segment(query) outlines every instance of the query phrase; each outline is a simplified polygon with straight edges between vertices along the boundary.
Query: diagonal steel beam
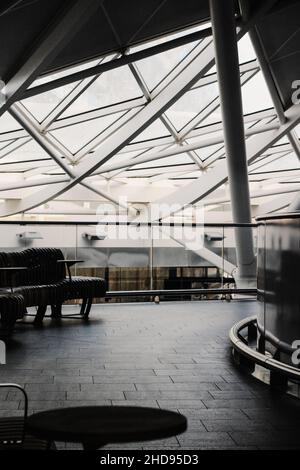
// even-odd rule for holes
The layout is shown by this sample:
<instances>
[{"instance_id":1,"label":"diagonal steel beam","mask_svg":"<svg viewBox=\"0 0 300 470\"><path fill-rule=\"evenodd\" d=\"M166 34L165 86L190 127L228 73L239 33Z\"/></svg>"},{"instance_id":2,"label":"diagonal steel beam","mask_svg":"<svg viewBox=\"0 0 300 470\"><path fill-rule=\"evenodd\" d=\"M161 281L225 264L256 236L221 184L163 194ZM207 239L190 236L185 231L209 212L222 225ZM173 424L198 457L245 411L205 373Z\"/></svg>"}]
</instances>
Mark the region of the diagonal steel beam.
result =
<instances>
[{"instance_id":1,"label":"diagonal steel beam","mask_svg":"<svg viewBox=\"0 0 300 470\"><path fill-rule=\"evenodd\" d=\"M212 42L203 44L203 50L195 57L193 57L183 70L167 84L155 98L142 109L138 112L113 134L106 139L99 150L93 154L93 158L83 162L79 165L75 177L67 183L60 183L47 188L27 197L20 201L8 202L0 204L0 216L5 216L28 210L48 201L60 195L77 184L82 182L86 177L91 175L103 164L123 148L138 135L177 100L202 77L207 73L214 63L214 52ZM267 11L274 2L270 1L265 2L258 10L254 16L242 29L237 36L241 38L258 18Z\"/></svg>"},{"instance_id":2,"label":"diagonal steel beam","mask_svg":"<svg viewBox=\"0 0 300 470\"><path fill-rule=\"evenodd\" d=\"M13 140L18 140L23 139L27 137L27 133L23 130L25 129L17 129L9 131L1 133L0 134L0 143L3 142L5 142Z\"/></svg>"},{"instance_id":3,"label":"diagonal steel beam","mask_svg":"<svg viewBox=\"0 0 300 470\"><path fill-rule=\"evenodd\" d=\"M101 130L99 134L94 137L86 144L77 151L74 156L74 159L77 164L82 160L90 153L95 150L94 155L98 151L94 149L100 148L100 147L108 138L112 136L124 125L133 118L138 111L134 109L121 114L115 121L109 124L106 128Z\"/></svg>"},{"instance_id":4,"label":"diagonal steel beam","mask_svg":"<svg viewBox=\"0 0 300 470\"><path fill-rule=\"evenodd\" d=\"M251 199L262 198L264 198L268 196L272 196L282 194L295 193L299 191L300 189L300 184L296 185L289 185L287 188L282 185L276 188L267 189L269 188L267 186L265 189L261 190L252 191L250 195ZM230 202L230 197L224 196L225 197L221 197L209 199L205 200L205 206L218 205L222 204L226 204Z\"/></svg>"},{"instance_id":5,"label":"diagonal steel beam","mask_svg":"<svg viewBox=\"0 0 300 470\"><path fill-rule=\"evenodd\" d=\"M147 151L151 148L155 148L159 149L163 146L170 146L174 145L174 139L170 136L167 136L159 138L155 138L144 141L131 142L129 146L124 149L120 151L120 155L124 153L128 153L138 151ZM210 133L221 132L223 128L222 123L218 122L218 123L211 124L194 129L191 133L189 137L190 138L200 137L209 135ZM266 111L254 113L244 116L244 120L245 124L261 120L268 116L274 120L276 119L276 115L273 110L268 110Z\"/></svg>"},{"instance_id":6,"label":"diagonal steel beam","mask_svg":"<svg viewBox=\"0 0 300 470\"><path fill-rule=\"evenodd\" d=\"M4 158L13 152L17 150L27 144L32 139L29 137L26 138L18 139L10 141L5 146L1 148L0 153L0 159L2 159Z\"/></svg>"},{"instance_id":7,"label":"diagonal steel beam","mask_svg":"<svg viewBox=\"0 0 300 470\"><path fill-rule=\"evenodd\" d=\"M41 134L39 130L36 126L33 120L27 111L19 105L15 104L11 106L9 112L20 124L28 133L45 151L63 170L68 176L72 178L74 174L71 169L63 159L59 153L53 149L53 147L48 140L46 136Z\"/></svg>"},{"instance_id":8,"label":"diagonal steel beam","mask_svg":"<svg viewBox=\"0 0 300 470\"><path fill-rule=\"evenodd\" d=\"M23 99L32 96L49 91L58 87L84 79L129 64L163 52L194 41L199 40L202 38L211 36L211 29L209 28L206 30L202 30L174 40L148 48L144 50L134 53L122 56L121 58L96 66L88 68L83 70L43 84L30 88L24 92Z\"/></svg>"},{"instance_id":9,"label":"diagonal steel beam","mask_svg":"<svg viewBox=\"0 0 300 470\"><path fill-rule=\"evenodd\" d=\"M255 210L254 208L255 217L269 213L271 213L279 211L289 206L295 197L295 193L288 193L280 195L280 196L273 199L272 200L259 205Z\"/></svg>"},{"instance_id":10,"label":"diagonal steel beam","mask_svg":"<svg viewBox=\"0 0 300 470\"><path fill-rule=\"evenodd\" d=\"M189 241L184 238L180 239L176 238L166 231L159 227L160 232L163 233L165 237L170 239L174 241L178 244L185 249L190 251L203 258L214 266L218 267L220 269L230 275L233 275L237 268L236 266L228 261L224 258L215 253L207 247L203 246L200 248L193 247Z\"/></svg>"},{"instance_id":11,"label":"diagonal steel beam","mask_svg":"<svg viewBox=\"0 0 300 470\"><path fill-rule=\"evenodd\" d=\"M211 43L200 44L189 57L184 59L184 66L182 72L174 79L170 83L164 87L160 94L150 100L144 108L137 112L134 110L130 111L119 119L123 126L121 128L117 121L110 126L112 130L113 134L108 136L125 135L126 129L130 131L126 144L128 143L143 130L163 114L165 110L169 107L181 96L189 89L192 84L196 82L199 77L204 75L203 70L208 70L211 66L214 60L213 49ZM98 152L99 156L103 154L103 148L108 142L107 135L104 139L100 133L100 141L94 139L80 150L76 155L76 161L80 160L91 150L102 143L102 147ZM100 166L126 145L122 145L111 154L97 164ZM125 125L123 123L125 117ZM93 156L97 153L96 151Z\"/></svg>"},{"instance_id":12,"label":"diagonal steel beam","mask_svg":"<svg viewBox=\"0 0 300 470\"><path fill-rule=\"evenodd\" d=\"M299 160L300 160L300 144L299 139L295 130L290 131L287 136L290 143L293 149Z\"/></svg>"},{"instance_id":13,"label":"diagonal steel beam","mask_svg":"<svg viewBox=\"0 0 300 470\"><path fill-rule=\"evenodd\" d=\"M31 53L29 57L20 67L6 84L3 91L5 100L0 109L1 116L14 102L20 98L25 91L59 52L72 38L76 33L97 9L103 0L77 0L75 1L64 2L64 6L53 24L48 28Z\"/></svg>"},{"instance_id":14,"label":"diagonal steel beam","mask_svg":"<svg viewBox=\"0 0 300 470\"><path fill-rule=\"evenodd\" d=\"M60 152L58 154L55 143L50 141L47 135L42 134L36 126L29 114L20 104L13 104L9 111L13 116L27 131L32 137L53 159L64 171L69 178L74 178L74 173L68 165L67 166L61 156L67 157L64 154L64 149L59 148ZM125 208L133 215L137 215L137 212L134 208L125 206L121 204L109 194L105 191L99 190L89 183L85 182L83 185L93 192L109 201L115 205ZM48 179L47 183L42 179L37 181L26 182L22 183L24 187L43 186L47 184L53 184L63 182L67 182L70 180L64 176L59 176L59 177ZM1 190L8 189L1 186ZM16 190L16 187L12 188Z\"/></svg>"},{"instance_id":15,"label":"diagonal steel beam","mask_svg":"<svg viewBox=\"0 0 300 470\"><path fill-rule=\"evenodd\" d=\"M179 133L179 138L182 139L188 136L192 130L200 124L206 119L215 111L220 107L220 97L217 95L215 99L214 99L203 109L189 122L183 127ZM251 79L258 73L259 69L258 68L251 71L244 73L241 78L241 86L245 85Z\"/></svg>"},{"instance_id":16,"label":"diagonal steel beam","mask_svg":"<svg viewBox=\"0 0 300 470\"><path fill-rule=\"evenodd\" d=\"M89 68L62 78L31 88L25 91L23 98L28 97L51 90L58 87L93 76L108 70L132 63L177 47L205 38L210 37L212 33L211 28L207 28L161 44L147 48L141 51L127 55L109 63ZM239 25L240 29L240 36L247 33L250 28L278 1L276 0L266 0L260 3L252 17L244 24Z\"/></svg>"},{"instance_id":17,"label":"diagonal steel beam","mask_svg":"<svg viewBox=\"0 0 300 470\"><path fill-rule=\"evenodd\" d=\"M113 171L125 168L129 166L133 166L146 163L153 161L162 159L199 149L224 143L224 139L221 133L218 137L210 137L194 142L193 144L181 145L176 146L169 149L158 152L153 152L145 155L143 154L140 156L126 160L124 160L120 163L113 163L104 165L94 174L101 174L109 171ZM257 128L246 130L245 135L248 136L252 136L257 134L266 132L269 130L275 130L279 127L277 123L273 123L275 124L271 124Z\"/></svg>"},{"instance_id":18,"label":"diagonal steel beam","mask_svg":"<svg viewBox=\"0 0 300 470\"><path fill-rule=\"evenodd\" d=\"M254 27L250 32L250 37L257 56L265 79L275 108L279 119L281 123L285 123L286 119L284 108L278 90L278 86L276 85L274 76L271 70L269 62L267 58L256 27ZM299 160L300 160L300 146L299 139L295 131L291 131L286 135L289 141Z\"/></svg>"},{"instance_id":19,"label":"diagonal steel beam","mask_svg":"<svg viewBox=\"0 0 300 470\"><path fill-rule=\"evenodd\" d=\"M225 159L217 162L213 168L195 181L188 184L184 187L184 191L180 188L161 200L159 199L154 202L163 206L165 210L160 214L159 218L165 218L172 214L167 208L167 206L175 206L183 208L189 204L193 204L201 200L228 181L227 166ZM282 138L297 125L300 123L300 113L299 106L294 105L286 112L287 122L281 126L278 130L270 131L258 135L247 140L246 145L248 166L251 163L263 153L278 142Z\"/></svg>"},{"instance_id":20,"label":"diagonal steel beam","mask_svg":"<svg viewBox=\"0 0 300 470\"><path fill-rule=\"evenodd\" d=\"M125 203L116 199L111 195L107 192L101 189L95 188L93 185L86 182L83 182L80 184L89 190L95 193L99 196L102 197L110 202L116 206L126 210L130 214L137 217L138 211L131 206L129 206Z\"/></svg>"},{"instance_id":21,"label":"diagonal steel beam","mask_svg":"<svg viewBox=\"0 0 300 470\"><path fill-rule=\"evenodd\" d=\"M147 100L151 102L152 98L151 93L140 72L138 68L135 64L130 64L130 68L142 92ZM174 139L176 143L178 140L178 133L174 126L170 120L164 112L160 117L160 120L164 126ZM200 158L192 151L188 151L188 154L194 163L202 170L202 164Z\"/></svg>"},{"instance_id":22,"label":"diagonal steel beam","mask_svg":"<svg viewBox=\"0 0 300 470\"><path fill-rule=\"evenodd\" d=\"M190 90L194 90L215 83L217 83L217 74L215 73L212 73L208 74L199 80ZM256 57L255 59L249 61L241 64L239 64L239 67L241 76L246 73L254 71L260 68L259 67Z\"/></svg>"},{"instance_id":23,"label":"diagonal steel beam","mask_svg":"<svg viewBox=\"0 0 300 470\"><path fill-rule=\"evenodd\" d=\"M214 52L212 42L211 44L203 46L203 50L200 50L197 56L192 59L179 76L166 86L163 91L119 128L103 142L99 150L94 153L92 158L82 162L77 168L77 175L68 183L61 183L57 184L35 193L33 196L29 196L20 201L10 204L0 206L0 216L11 212L15 213L30 209L58 196L82 181L88 176L92 174L103 164L124 147L156 119L194 84L211 68L214 62Z\"/></svg>"},{"instance_id":24,"label":"diagonal steel beam","mask_svg":"<svg viewBox=\"0 0 300 470\"><path fill-rule=\"evenodd\" d=\"M250 165L249 173L251 176L251 172L256 171L268 165L268 164L273 163L292 153L292 149L287 150L289 151L283 152L276 152L268 154L264 157L260 159L261 158L259 158L252 163Z\"/></svg>"},{"instance_id":25,"label":"diagonal steel beam","mask_svg":"<svg viewBox=\"0 0 300 470\"><path fill-rule=\"evenodd\" d=\"M44 130L54 130L73 125L77 123L96 119L122 111L127 111L130 109L137 108L145 104L145 98L135 98L100 108L90 110L68 116L60 117L65 108L70 106L73 101L73 97L81 92L81 82L77 88L72 90L47 117L41 124L41 128ZM216 74L211 74L200 79L191 89L203 87L211 83L216 83ZM241 74L252 71L258 68L256 59L240 66L240 70Z\"/></svg>"},{"instance_id":26,"label":"diagonal steel beam","mask_svg":"<svg viewBox=\"0 0 300 470\"><path fill-rule=\"evenodd\" d=\"M24 1L22 0L11 0L8 2L4 2L6 3L5 5L0 7L0 17L4 16L5 15L16 7Z\"/></svg>"},{"instance_id":27,"label":"diagonal steel beam","mask_svg":"<svg viewBox=\"0 0 300 470\"><path fill-rule=\"evenodd\" d=\"M53 122L47 129L50 131L68 127L76 124L98 119L113 114L124 112L144 106L146 101L144 97L141 97L128 100L101 108L99 108L68 116L61 117ZM44 127L43 122L41 127Z\"/></svg>"},{"instance_id":28,"label":"diagonal steel beam","mask_svg":"<svg viewBox=\"0 0 300 470\"><path fill-rule=\"evenodd\" d=\"M75 101L101 76L99 75L94 76L94 77L82 80L73 87L72 89L60 102L46 117L41 124L41 128L44 133L62 114L65 110L71 106L74 101ZM105 60L103 59L99 61L99 64ZM118 53L113 59L118 57L119 55Z\"/></svg>"}]
</instances>

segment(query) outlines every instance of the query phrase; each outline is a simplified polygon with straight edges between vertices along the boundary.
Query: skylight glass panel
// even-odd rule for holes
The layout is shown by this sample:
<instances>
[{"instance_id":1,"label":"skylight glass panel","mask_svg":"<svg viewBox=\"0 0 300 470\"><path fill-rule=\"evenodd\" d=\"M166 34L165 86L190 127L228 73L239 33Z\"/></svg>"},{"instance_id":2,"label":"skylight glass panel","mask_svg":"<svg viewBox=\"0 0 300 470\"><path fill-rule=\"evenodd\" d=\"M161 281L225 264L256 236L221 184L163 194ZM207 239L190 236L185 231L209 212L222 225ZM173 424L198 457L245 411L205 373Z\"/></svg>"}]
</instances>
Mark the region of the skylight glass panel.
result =
<instances>
[{"instance_id":1,"label":"skylight glass panel","mask_svg":"<svg viewBox=\"0 0 300 470\"><path fill-rule=\"evenodd\" d=\"M243 109L244 114L248 114L262 110L272 108L273 104L270 94L263 76L261 72L258 72L253 78L243 85L242 89Z\"/></svg>"},{"instance_id":2,"label":"skylight glass panel","mask_svg":"<svg viewBox=\"0 0 300 470\"><path fill-rule=\"evenodd\" d=\"M31 140L13 151L8 155L1 160L1 162L11 162L22 161L42 159L49 157L49 156L41 146L33 140Z\"/></svg>"},{"instance_id":3,"label":"skylight glass panel","mask_svg":"<svg viewBox=\"0 0 300 470\"><path fill-rule=\"evenodd\" d=\"M9 148L10 145L14 143L14 139L9 140L5 141L6 140L0 141L0 151L3 149ZM2 152L1 151L0 157L1 159Z\"/></svg>"},{"instance_id":4,"label":"skylight glass panel","mask_svg":"<svg viewBox=\"0 0 300 470\"><path fill-rule=\"evenodd\" d=\"M199 125L200 127L205 126L216 123L221 122L222 122L222 115L220 107L218 108L207 116Z\"/></svg>"},{"instance_id":5,"label":"skylight glass panel","mask_svg":"<svg viewBox=\"0 0 300 470\"><path fill-rule=\"evenodd\" d=\"M148 87L151 91L166 77L168 73L172 71L188 54L195 46L199 41L182 46L173 49L136 62L136 64L144 79ZM161 42L165 42L165 40L161 40Z\"/></svg>"},{"instance_id":6,"label":"skylight glass panel","mask_svg":"<svg viewBox=\"0 0 300 470\"><path fill-rule=\"evenodd\" d=\"M299 140L300 136L300 125L299 125L294 128L294 129Z\"/></svg>"},{"instance_id":7,"label":"skylight glass panel","mask_svg":"<svg viewBox=\"0 0 300 470\"><path fill-rule=\"evenodd\" d=\"M137 165L133 168L138 169L153 167L154 168L160 166L168 166L168 165L172 166L184 164L190 164L195 163L187 153L183 153L181 154L175 155L168 157L159 159L144 163L144 164Z\"/></svg>"},{"instance_id":8,"label":"skylight glass panel","mask_svg":"<svg viewBox=\"0 0 300 470\"><path fill-rule=\"evenodd\" d=\"M142 93L133 75L128 66L124 66L113 70L105 72L98 77L66 110L62 115L63 117L107 106L132 99L142 96Z\"/></svg>"},{"instance_id":9,"label":"skylight glass panel","mask_svg":"<svg viewBox=\"0 0 300 470\"><path fill-rule=\"evenodd\" d=\"M276 144L276 146L279 146L285 144L289 144L289 140L287 136L285 136L281 138Z\"/></svg>"},{"instance_id":10,"label":"skylight glass panel","mask_svg":"<svg viewBox=\"0 0 300 470\"><path fill-rule=\"evenodd\" d=\"M239 61L240 64L256 59L256 55L250 38L248 34L246 34L238 41L238 45Z\"/></svg>"},{"instance_id":11,"label":"skylight glass panel","mask_svg":"<svg viewBox=\"0 0 300 470\"><path fill-rule=\"evenodd\" d=\"M295 153L291 153L280 158L276 158L276 160L269 163L264 166L261 167L259 171L270 171L283 170L291 168L300 168L300 163L298 158Z\"/></svg>"},{"instance_id":12,"label":"skylight glass panel","mask_svg":"<svg viewBox=\"0 0 300 470\"><path fill-rule=\"evenodd\" d=\"M45 75L40 77L34 81L30 88L44 84L52 81L81 71L95 66L101 62L97 58L97 60L90 61L83 64L81 64L71 67L69 67L63 70ZM109 56L108 58L113 56Z\"/></svg>"},{"instance_id":13,"label":"skylight glass panel","mask_svg":"<svg viewBox=\"0 0 300 470\"><path fill-rule=\"evenodd\" d=\"M135 189L135 194L147 202L158 197L154 188L166 189L184 188L188 181L197 178L205 172L209 173L225 156L222 127L222 117L220 106L205 117L218 102L219 89L215 75L200 80L175 103L130 142L124 133L124 147L98 170L90 181L107 190L107 176L113 194L119 191L130 196L134 187L143 189ZM57 121L51 124L47 118L49 143L57 144L56 150L68 165L69 160L87 163L97 158L96 152L101 152L104 140L111 135L114 140L114 131L140 111L149 98L145 90L150 90L150 97L161 103L158 92L173 79L177 80L185 65L212 38L208 38L199 46L197 41L136 62L140 77L134 75L130 66L126 65L83 80L86 88L76 96L76 87L80 81L22 100L23 104L40 123L72 92L71 106L64 107L64 112L58 115ZM12 181L37 179L51 175L60 175L65 172L55 162L19 125L8 112L0 118L0 172L2 182ZM294 167L296 176L286 171L282 177L283 181L300 177L300 163L287 137L283 137L276 145L266 150L250 166L250 173L261 172L263 176L253 174L251 182L253 190L265 184L269 187L282 187L280 172ZM246 116L267 109L276 114L263 74L259 72L242 87L243 111ZM31 86L36 86L116 58L116 53L38 78ZM247 34L238 43L239 61L244 71L250 69L247 63L257 59L250 39ZM130 48L131 54L210 26L207 24L165 36ZM136 157L159 156L159 152L169 151L179 148L178 139L181 135L182 153L134 165ZM267 113L260 113L246 118L245 128L260 127L272 120ZM196 143L198 148L187 153L184 146ZM31 188L18 191L22 197L32 193ZM253 70L242 74L243 82L252 74ZM300 124L294 131L300 138ZM207 146L211 138L219 143ZM212 74L216 70L213 66L206 75ZM126 166L115 170L109 166ZM68 159L62 156L66 149ZM228 204L223 207L227 210L231 209ZM263 172L277 172L268 175ZM10 135L4 133L16 131ZM77 206L82 207L80 200Z\"/></svg>"},{"instance_id":14,"label":"skylight glass panel","mask_svg":"<svg viewBox=\"0 0 300 470\"><path fill-rule=\"evenodd\" d=\"M154 178L159 174L161 180L167 180L171 176L179 174L190 173L193 168L198 168L192 163L184 165L178 165L166 166L162 165L154 167L146 167L142 169L134 168L128 170L121 175L121 177L127 177L148 178Z\"/></svg>"},{"instance_id":15,"label":"skylight glass panel","mask_svg":"<svg viewBox=\"0 0 300 470\"><path fill-rule=\"evenodd\" d=\"M256 59L256 55L250 38L248 34L245 34L238 42L238 43L239 65ZM216 73L216 67L215 65L204 75L208 75L212 73Z\"/></svg>"},{"instance_id":16,"label":"skylight glass panel","mask_svg":"<svg viewBox=\"0 0 300 470\"><path fill-rule=\"evenodd\" d=\"M21 127L17 121L7 112L5 112L0 118L0 134L3 133L16 130L19 129L21 129Z\"/></svg>"},{"instance_id":17,"label":"skylight glass panel","mask_svg":"<svg viewBox=\"0 0 300 470\"><path fill-rule=\"evenodd\" d=\"M218 88L216 83L214 83L198 89L193 89L184 94L179 100L166 111L166 114L170 120L175 126L178 131L181 129L212 101L218 96Z\"/></svg>"},{"instance_id":18,"label":"skylight glass panel","mask_svg":"<svg viewBox=\"0 0 300 470\"><path fill-rule=\"evenodd\" d=\"M67 95L74 87L74 83L69 85L66 85L28 98L22 101L22 103L32 115L36 118L37 121L42 122L48 115Z\"/></svg>"},{"instance_id":19,"label":"skylight glass panel","mask_svg":"<svg viewBox=\"0 0 300 470\"><path fill-rule=\"evenodd\" d=\"M134 160L135 157L141 155L142 151L140 150L136 151L119 153L110 159L108 163L104 167L108 165L122 164L122 163L132 159ZM146 153L144 153L142 154L146 156Z\"/></svg>"},{"instance_id":20,"label":"skylight glass panel","mask_svg":"<svg viewBox=\"0 0 300 470\"><path fill-rule=\"evenodd\" d=\"M70 151L74 154L89 142L97 136L107 128L119 118L123 113L118 113L106 116L90 121L78 123L74 125L59 129L51 131L51 134L60 142Z\"/></svg>"},{"instance_id":21,"label":"skylight glass panel","mask_svg":"<svg viewBox=\"0 0 300 470\"><path fill-rule=\"evenodd\" d=\"M204 147L194 150L201 160L204 161L209 157L215 154L218 155L219 155L219 151L222 149L224 152L224 145L222 144L216 144L218 145L207 146L209 147Z\"/></svg>"},{"instance_id":22,"label":"skylight glass panel","mask_svg":"<svg viewBox=\"0 0 300 470\"><path fill-rule=\"evenodd\" d=\"M159 118L157 119L134 139L132 142L139 142L164 136L170 135L167 129L162 123Z\"/></svg>"}]
</instances>

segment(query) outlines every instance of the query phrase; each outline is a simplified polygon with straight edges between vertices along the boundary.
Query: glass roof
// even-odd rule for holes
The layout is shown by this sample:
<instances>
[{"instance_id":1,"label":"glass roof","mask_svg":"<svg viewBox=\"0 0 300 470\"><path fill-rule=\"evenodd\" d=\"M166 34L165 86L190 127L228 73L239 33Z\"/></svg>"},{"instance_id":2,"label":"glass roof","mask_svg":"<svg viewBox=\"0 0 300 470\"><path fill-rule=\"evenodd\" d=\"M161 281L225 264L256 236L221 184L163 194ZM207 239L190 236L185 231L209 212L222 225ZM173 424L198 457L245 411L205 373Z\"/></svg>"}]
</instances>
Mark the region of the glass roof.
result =
<instances>
[{"instance_id":1,"label":"glass roof","mask_svg":"<svg viewBox=\"0 0 300 470\"><path fill-rule=\"evenodd\" d=\"M112 146L108 159L86 178L85 183L94 184L112 197L116 188L122 187L123 194L131 198L131 203L139 202L137 192L131 197L134 182L141 185L150 203L161 195L169 194L188 185L191 179L200 178L209 173L218 161L226 159L221 118L218 84L214 66L204 72L200 79L180 97L156 112L153 122L136 134L130 127L131 119L155 99L166 86L176 80L185 69L210 43L210 39L200 40L103 73L25 99L16 104L25 119L31 120L31 124L42 138L37 140L29 133L7 111L0 119L0 186L7 187L7 181L14 181L15 173L27 184L39 177L49 177L55 183L55 176L78 171ZM246 138L253 139L264 132L264 126L278 125L278 120L266 82L257 61L250 39L247 34L239 43L240 70ZM251 192L259 187L275 189L290 179L294 182L299 178L300 163L289 138L285 137L258 157L249 167ZM40 77L33 83L32 87L51 81L77 71L92 67L97 64L112 61L119 55L109 55L52 75ZM130 131L122 146L114 145L114 137L120 134L123 128ZM166 41L162 38L134 48L128 52L133 53ZM78 202L84 202L89 194L78 192ZM187 32L183 31L168 36L168 40L177 38ZM41 191L40 186L32 184L31 194ZM17 189L14 194L15 199L22 199L22 191ZM258 172L263 175L263 187L260 179L253 176ZM220 194L228 189L221 185L217 190ZM295 136L300 139L299 125L295 130ZM189 30L194 32L204 27L200 26ZM296 172L287 174L287 169Z\"/></svg>"}]
</instances>

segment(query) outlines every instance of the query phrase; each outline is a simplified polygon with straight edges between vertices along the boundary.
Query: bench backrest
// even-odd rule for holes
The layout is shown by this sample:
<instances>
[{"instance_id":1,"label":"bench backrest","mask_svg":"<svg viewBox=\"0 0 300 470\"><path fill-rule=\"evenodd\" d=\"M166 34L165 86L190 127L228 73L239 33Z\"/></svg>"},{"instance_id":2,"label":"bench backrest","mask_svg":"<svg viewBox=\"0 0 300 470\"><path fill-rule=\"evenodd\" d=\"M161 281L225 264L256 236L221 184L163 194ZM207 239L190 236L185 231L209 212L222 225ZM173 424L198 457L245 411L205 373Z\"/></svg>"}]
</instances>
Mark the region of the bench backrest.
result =
<instances>
[{"instance_id":1,"label":"bench backrest","mask_svg":"<svg viewBox=\"0 0 300 470\"><path fill-rule=\"evenodd\" d=\"M29 248L19 252L0 252L0 267L19 266L27 267L27 270L21 271L12 276L6 272L0 271L0 287L13 287L29 285L35 285L50 284L58 282L66 278L66 272L64 263L57 263L57 260L64 259L63 253L60 249L48 248Z\"/></svg>"}]
</instances>

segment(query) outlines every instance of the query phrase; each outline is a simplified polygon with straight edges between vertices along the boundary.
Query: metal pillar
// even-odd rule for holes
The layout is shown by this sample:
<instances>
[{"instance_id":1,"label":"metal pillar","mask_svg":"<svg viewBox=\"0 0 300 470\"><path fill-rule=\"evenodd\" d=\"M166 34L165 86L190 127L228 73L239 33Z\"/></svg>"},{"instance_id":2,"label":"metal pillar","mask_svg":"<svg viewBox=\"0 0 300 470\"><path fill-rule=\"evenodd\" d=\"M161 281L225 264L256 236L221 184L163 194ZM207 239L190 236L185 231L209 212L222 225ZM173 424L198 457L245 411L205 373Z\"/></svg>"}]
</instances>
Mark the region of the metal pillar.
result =
<instances>
[{"instance_id":1,"label":"metal pillar","mask_svg":"<svg viewBox=\"0 0 300 470\"><path fill-rule=\"evenodd\" d=\"M230 187L233 223L251 223L251 212L246 153L240 80L234 8L233 0L220 1L216 0L210 0L210 7L217 72L220 94L220 100L221 106L229 184ZM237 228L235 230L237 261L238 270L236 277L237 284L241 285L252 283L256 276L256 264L253 245L252 228Z\"/></svg>"}]
</instances>

